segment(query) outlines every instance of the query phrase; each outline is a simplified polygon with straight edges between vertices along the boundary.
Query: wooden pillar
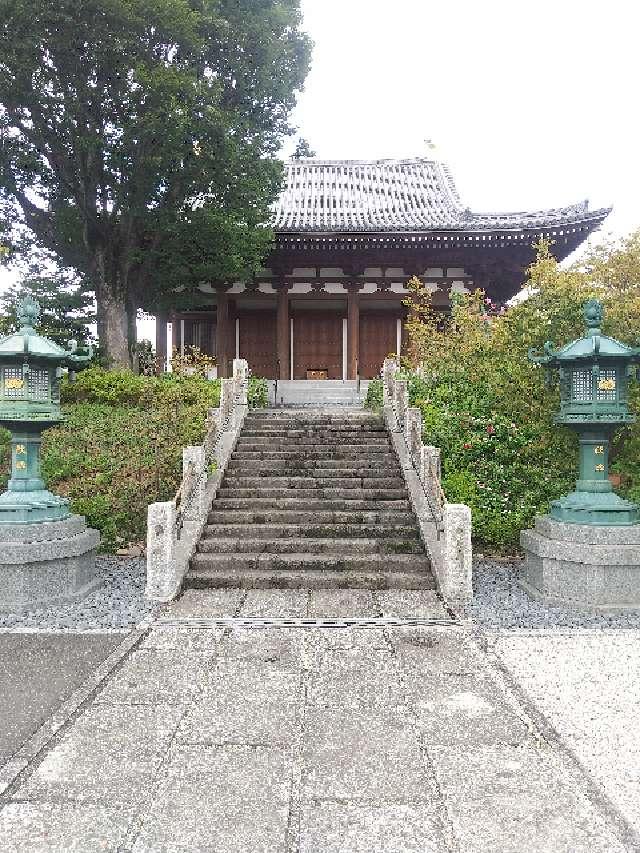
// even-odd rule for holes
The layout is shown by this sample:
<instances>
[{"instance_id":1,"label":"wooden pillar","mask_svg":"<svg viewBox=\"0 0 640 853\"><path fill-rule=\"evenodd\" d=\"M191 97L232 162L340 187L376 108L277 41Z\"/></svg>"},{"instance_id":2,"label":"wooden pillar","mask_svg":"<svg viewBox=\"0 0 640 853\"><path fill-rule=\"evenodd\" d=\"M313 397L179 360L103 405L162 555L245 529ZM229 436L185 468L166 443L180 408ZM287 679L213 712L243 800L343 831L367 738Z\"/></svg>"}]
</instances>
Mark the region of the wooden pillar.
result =
<instances>
[{"instance_id":1,"label":"wooden pillar","mask_svg":"<svg viewBox=\"0 0 640 853\"><path fill-rule=\"evenodd\" d=\"M290 328L289 307L288 286L283 284L278 287L277 306L277 357L279 364L280 370L278 378L287 380L290 379Z\"/></svg>"},{"instance_id":2,"label":"wooden pillar","mask_svg":"<svg viewBox=\"0 0 640 853\"><path fill-rule=\"evenodd\" d=\"M216 357L218 369L218 376L221 378L226 378L228 374L229 344L229 304L226 288L217 288L216 340Z\"/></svg>"},{"instance_id":3,"label":"wooden pillar","mask_svg":"<svg viewBox=\"0 0 640 853\"><path fill-rule=\"evenodd\" d=\"M359 327L360 323L359 300L359 286L348 286L347 307L347 379L356 379L359 371Z\"/></svg>"},{"instance_id":4,"label":"wooden pillar","mask_svg":"<svg viewBox=\"0 0 640 853\"><path fill-rule=\"evenodd\" d=\"M166 369L167 355L167 325L168 319L166 311L158 311L156 314L156 345L155 350L156 372L159 376L164 373Z\"/></svg>"}]
</instances>

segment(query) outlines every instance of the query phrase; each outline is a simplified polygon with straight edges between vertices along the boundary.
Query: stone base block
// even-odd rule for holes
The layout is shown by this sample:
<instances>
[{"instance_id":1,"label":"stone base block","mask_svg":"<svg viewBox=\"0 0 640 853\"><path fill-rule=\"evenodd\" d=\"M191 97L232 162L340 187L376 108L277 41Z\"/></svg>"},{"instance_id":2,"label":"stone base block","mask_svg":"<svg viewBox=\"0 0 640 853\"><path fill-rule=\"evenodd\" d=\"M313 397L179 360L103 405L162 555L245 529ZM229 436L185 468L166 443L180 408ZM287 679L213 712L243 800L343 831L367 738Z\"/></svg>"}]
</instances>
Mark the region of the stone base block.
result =
<instances>
[{"instance_id":1,"label":"stone base block","mask_svg":"<svg viewBox=\"0 0 640 853\"><path fill-rule=\"evenodd\" d=\"M615 609L640 608L640 525L621 526L592 526L559 522L548 516L536 518L535 530L522 531L520 540L525 553L525 559L520 579L521 584L529 594L548 603L584 609Z\"/></svg>"},{"instance_id":2,"label":"stone base block","mask_svg":"<svg viewBox=\"0 0 640 853\"><path fill-rule=\"evenodd\" d=\"M15 611L81 598L102 582L96 577L95 558L100 539L98 531L87 528L84 517L72 516L64 520L34 524L0 524L0 609Z\"/></svg>"}]
</instances>

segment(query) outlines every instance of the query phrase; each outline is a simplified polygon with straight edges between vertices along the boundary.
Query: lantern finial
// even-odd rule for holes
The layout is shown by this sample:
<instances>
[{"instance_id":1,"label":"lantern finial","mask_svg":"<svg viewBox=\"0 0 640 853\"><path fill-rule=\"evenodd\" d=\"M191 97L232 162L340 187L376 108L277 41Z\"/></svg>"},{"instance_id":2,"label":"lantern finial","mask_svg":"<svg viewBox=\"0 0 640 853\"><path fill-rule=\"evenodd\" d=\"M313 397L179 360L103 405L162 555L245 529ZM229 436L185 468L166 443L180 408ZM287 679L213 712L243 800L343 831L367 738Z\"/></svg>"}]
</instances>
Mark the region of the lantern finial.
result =
<instances>
[{"instance_id":1,"label":"lantern finial","mask_svg":"<svg viewBox=\"0 0 640 853\"><path fill-rule=\"evenodd\" d=\"M41 311L38 301L28 294L18 300L16 310L17 317L21 327L34 328L37 324L39 320Z\"/></svg>"},{"instance_id":2,"label":"lantern finial","mask_svg":"<svg viewBox=\"0 0 640 853\"><path fill-rule=\"evenodd\" d=\"M585 303L583 310L584 317L587 330L587 334L593 335L600 332L601 325L603 320L604 310L603 304L599 300L592 298Z\"/></svg>"}]
</instances>

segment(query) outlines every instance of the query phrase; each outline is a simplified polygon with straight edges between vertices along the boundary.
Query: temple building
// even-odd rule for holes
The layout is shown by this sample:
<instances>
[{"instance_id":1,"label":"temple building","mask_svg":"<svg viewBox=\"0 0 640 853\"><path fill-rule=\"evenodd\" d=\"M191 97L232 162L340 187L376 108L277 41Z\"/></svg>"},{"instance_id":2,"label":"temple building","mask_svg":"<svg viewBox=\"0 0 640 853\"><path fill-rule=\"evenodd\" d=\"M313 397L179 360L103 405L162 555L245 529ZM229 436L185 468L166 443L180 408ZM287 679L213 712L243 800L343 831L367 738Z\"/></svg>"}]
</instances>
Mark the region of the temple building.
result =
<instances>
[{"instance_id":1,"label":"temple building","mask_svg":"<svg viewBox=\"0 0 640 853\"><path fill-rule=\"evenodd\" d=\"M386 355L403 351L406 286L408 279L416 274L433 293L433 304L447 310L451 292L482 288L491 299L502 304L518 291L535 254L534 245L541 237L549 240L559 261L569 255L602 223L610 209L589 210L587 201L566 207L519 213L475 213L462 205L448 168L436 159L420 158L399 160L352 161L292 160L285 164L285 183L274 210L275 244L263 270L249 282L202 286L202 303L199 309L157 317L157 356L166 360L168 344L180 353L192 345L217 358L219 376L227 376L232 358L245 357L256 376L287 379L365 379L377 376Z\"/></svg>"}]
</instances>

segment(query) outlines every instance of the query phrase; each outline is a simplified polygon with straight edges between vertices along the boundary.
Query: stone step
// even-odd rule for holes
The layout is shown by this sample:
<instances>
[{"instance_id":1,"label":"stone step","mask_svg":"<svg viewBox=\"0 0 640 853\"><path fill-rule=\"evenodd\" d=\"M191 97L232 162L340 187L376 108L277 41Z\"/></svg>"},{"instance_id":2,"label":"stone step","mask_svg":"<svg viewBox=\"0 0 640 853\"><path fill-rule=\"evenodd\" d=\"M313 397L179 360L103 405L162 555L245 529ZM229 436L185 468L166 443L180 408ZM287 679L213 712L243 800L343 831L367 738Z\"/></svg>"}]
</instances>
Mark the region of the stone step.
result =
<instances>
[{"instance_id":1,"label":"stone step","mask_svg":"<svg viewBox=\"0 0 640 853\"><path fill-rule=\"evenodd\" d=\"M262 510L239 509L232 513L227 510L215 508L209 512L208 519L209 524L226 524L232 519L235 524L297 524L321 526L327 524L364 525L388 524L397 525L408 525L415 524L415 517L412 512L395 510L361 511L345 511L322 509L307 510L277 509L266 508Z\"/></svg>"},{"instance_id":2,"label":"stone step","mask_svg":"<svg viewBox=\"0 0 640 853\"><path fill-rule=\"evenodd\" d=\"M406 500L408 496L406 488L396 489L384 489L364 488L357 486L346 488L325 487L295 488L264 486L249 488L228 487L224 486L218 490L217 497L225 499L267 499L271 500L292 499L315 501L321 500L326 501L380 501L384 502L400 500Z\"/></svg>"},{"instance_id":3,"label":"stone step","mask_svg":"<svg viewBox=\"0 0 640 853\"><path fill-rule=\"evenodd\" d=\"M233 553L242 554L247 553L258 554L262 553L279 554L299 553L304 554L418 554L425 553L421 543L418 539L383 539L359 537L350 539L320 538L253 538L253 528L245 528L243 532L252 538L236 537L205 537L200 540L197 549L199 553Z\"/></svg>"},{"instance_id":4,"label":"stone step","mask_svg":"<svg viewBox=\"0 0 640 853\"><path fill-rule=\"evenodd\" d=\"M377 447L388 449L391 445L387 437L380 438L380 434L368 435L364 433L348 433L341 436L335 435L318 434L317 436L276 437L260 435L247 437L243 433L238 440L237 446L249 449L259 449L263 446L271 446L275 449L284 449L291 447L325 446L330 447L358 446Z\"/></svg>"},{"instance_id":5,"label":"stone step","mask_svg":"<svg viewBox=\"0 0 640 853\"><path fill-rule=\"evenodd\" d=\"M366 538L380 540L387 538L406 541L413 540L419 541L417 527L413 524L376 523L371 525L365 524L331 523L318 524L314 522L306 524L284 523L277 524L269 523L255 523L249 526L235 522L236 514L227 514L225 522L206 525L203 531L203 539L214 538L244 537L249 536L253 539L280 539L285 538L296 539L341 539Z\"/></svg>"},{"instance_id":6,"label":"stone step","mask_svg":"<svg viewBox=\"0 0 640 853\"><path fill-rule=\"evenodd\" d=\"M254 423L247 425L246 421L241 434L250 436L257 435L270 435L283 436L287 438L294 438L300 435L307 435L311 433L319 435L342 435L363 434L379 435L386 432L384 424L354 423L316 424L271 423Z\"/></svg>"},{"instance_id":7,"label":"stone step","mask_svg":"<svg viewBox=\"0 0 640 853\"><path fill-rule=\"evenodd\" d=\"M390 449L382 450L359 447L355 449L343 446L339 449L321 449L314 446L302 451L293 449L283 450L250 450L243 448L232 452L232 459L258 460L281 459L295 461L323 459L336 461L340 460L359 461L363 459L378 462L397 459Z\"/></svg>"},{"instance_id":8,"label":"stone step","mask_svg":"<svg viewBox=\"0 0 640 853\"><path fill-rule=\"evenodd\" d=\"M227 468L227 473L233 475L243 475L250 472L254 474L259 472L261 476L267 476L271 472L274 477L281 472L283 476L346 477L360 477L397 476L400 471L399 463L395 456L387 461L362 459L355 462L344 460L326 459L289 461L285 459L265 460L254 460L249 467L240 460L231 460Z\"/></svg>"},{"instance_id":9,"label":"stone step","mask_svg":"<svg viewBox=\"0 0 640 853\"><path fill-rule=\"evenodd\" d=\"M224 554L206 553L196 553L191 560L191 569L196 571L207 570L233 570L242 567L243 570L259 570L267 573L271 571L302 571L312 569L327 571L365 571L369 572L382 571L389 573L400 571L423 571L429 569L429 562L425 554L320 554L298 553L277 554L265 553L228 553Z\"/></svg>"},{"instance_id":10,"label":"stone step","mask_svg":"<svg viewBox=\"0 0 640 853\"><path fill-rule=\"evenodd\" d=\"M329 498L325 499L285 498L263 498L259 497L243 498L219 497L214 500L212 507L213 511L232 510L306 510L323 510L353 512L387 510L410 511L410 504L407 499L391 500L377 500L341 499Z\"/></svg>"},{"instance_id":11,"label":"stone step","mask_svg":"<svg viewBox=\"0 0 640 853\"><path fill-rule=\"evenodd\" d=\"M282 571L278 570L265 571L242 568L234 568L226 570L199 568L188 571L183 585L188 588L292 589L402 589L410 590L435 589L435 583L431 571L400 571L396 572L359 570L337 571L325 569L311 569Z\"/></svg>"},{"instance_id":12,"label":"stone step","mask_svg":"<svg viewBox=\"0 0 640 853\"><path fill-rule=\"evenodd\" d=\"M329 476L325 475L313 477L296 477L285 474L278 476L245 477L239 476L225 476L223 483L223 488L234 489L263 489L267 488L295 490L349 489L355 488L368 489L406 489L404 482L401 477L377 477L374 472L368 472L369 476L356 475L350 476Z\"/></svg>"}]
</instances>

